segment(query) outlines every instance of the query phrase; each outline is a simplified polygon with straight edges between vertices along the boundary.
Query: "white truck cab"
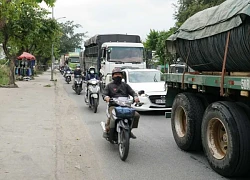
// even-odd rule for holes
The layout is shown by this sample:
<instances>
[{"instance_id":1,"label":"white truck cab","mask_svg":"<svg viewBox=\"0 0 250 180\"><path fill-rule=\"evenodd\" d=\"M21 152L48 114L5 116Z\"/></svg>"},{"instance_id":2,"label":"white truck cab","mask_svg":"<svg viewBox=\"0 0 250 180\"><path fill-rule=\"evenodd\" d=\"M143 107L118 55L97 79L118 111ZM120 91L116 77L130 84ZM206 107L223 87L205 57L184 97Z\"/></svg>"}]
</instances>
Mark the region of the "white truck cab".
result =
<instances>
[{"instance_id":1,"label":"white truck cab","mask_svg":"<svg viewBox=\"0 0 250 180\"><path fill-rule=\"evenodd\" d=\"M146 63L144 59L144 47L142 43L136 43L116 42L107 42L102 44L102 46L101 67L100 72L102 76L102 81L104 86L112 81L112 70L117 67L124 69L128 68L133 69L133 68L140 69L145 69L146 67Z\"/></svg>"}]
</instances>

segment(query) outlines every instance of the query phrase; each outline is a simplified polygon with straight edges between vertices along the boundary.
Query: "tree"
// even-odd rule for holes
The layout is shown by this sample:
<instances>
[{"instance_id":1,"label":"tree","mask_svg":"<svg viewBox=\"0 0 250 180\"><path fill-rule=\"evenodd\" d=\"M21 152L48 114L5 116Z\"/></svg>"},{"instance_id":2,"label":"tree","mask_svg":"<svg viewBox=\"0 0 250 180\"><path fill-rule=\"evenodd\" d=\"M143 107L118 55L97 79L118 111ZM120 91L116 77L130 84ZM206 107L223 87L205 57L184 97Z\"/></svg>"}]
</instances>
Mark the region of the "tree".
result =
<instances>
[{"instance_id":1,"label":"tree","mask_svg":"<svg viewBox=\"0 0 250 180\"><path fill-rule=\"evenodd\" d=\"M148 35L147 36L145 43L144 42L145 48L146 48L150 50L155 51L156 49L156 45L158 41L159 33L158 31L150 29L150 31Z\"/></svg>"},{"instance_id":2,"label":"tree","mask_svg":"<svg viewBox=\"0 0 250 180\"><path fill-rule=\"evenodd\" d=\"M62 23L60 24L62 31L62 35L60 41L59 49L58 49L60 53L64 54L70 52L70 51L74 51L74 49L80 47L82 43L84 37L87 32L83 33L75 33L74 29L79 28L82 26L79 24L74 24L74 22L72 21L66 21L68 22Z\"/></svg>"},{"instance_id":3,"label":"tree","mask_svg":"<svg viewBox=\"0 0 250 180\"><path fill-rule=\"evenodd\" d=\"M225 1L226 0L178 0L178 5L175 5L176 9L174 16L177 21L176 23L176 27L180 27L187 19L196 13L207 8L218 5Z\"/></svg>"},{"instance_id":4,"label":"tree","mask_svg":"<svg viewBox=\"0 0 250 180\"><path fill-rule=\"evenodd\" d=\"M3 49L8 59L10 59L10 84L15 84L14 73L14 62L17 56L21 54L24 51L30 52L39 49L41 44L46 44L46 39L51 40L55 39L57 33L59 29L59 27L55 20L44 20L48 12L42 9L38 6L37 2L30 0L22 0L16 1L6 0L2 0L1 8L0 17L5 17L0 20L1 24L0 31L0 36L2 40L3 44ZM53 0L47 2L51 2L53 6ZM43 42L39 41L39 38L43 40ZM49 44L51 45L51 41Z\"/></svg>"},{"instance_id":5,"label":"tree","mask_svg":"<svg viewBox=\"0 0 250 180\"><path fill-rule=\"evenodd\" d=\"M158 55L159 59L159 64L165 65L164 66L164 70L166 73L166 64L168 64L173 58L173 56L169 53L167 52L166 47L166 39L176 31L176 28L171 28L167 31L161 31L159 32L159 36L158 41L156 47L156 54Z\"/></svg>"}]
</instances>

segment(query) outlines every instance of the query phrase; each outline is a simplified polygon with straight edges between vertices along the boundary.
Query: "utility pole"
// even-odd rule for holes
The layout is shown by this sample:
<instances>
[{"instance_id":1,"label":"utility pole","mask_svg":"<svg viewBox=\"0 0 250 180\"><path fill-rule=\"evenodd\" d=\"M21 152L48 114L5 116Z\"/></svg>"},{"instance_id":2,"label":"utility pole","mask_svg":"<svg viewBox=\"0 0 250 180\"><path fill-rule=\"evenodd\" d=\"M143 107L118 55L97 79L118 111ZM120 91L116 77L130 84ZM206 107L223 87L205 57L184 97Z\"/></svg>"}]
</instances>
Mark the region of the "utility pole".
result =
<instances>
[{"instance_id":1,"label":"utility pole","mask_svg":"<svg viewBox=\"0 0 250 180\"><path fill-rule=\"evenodd\" d=\"M53 77L54 69L54 50L53 41L52 39L52 43L51 58L51 80L49 81L54 81ZM52 19L54 19L54 7L52 7Z\"/></svg>"}]
</instances>

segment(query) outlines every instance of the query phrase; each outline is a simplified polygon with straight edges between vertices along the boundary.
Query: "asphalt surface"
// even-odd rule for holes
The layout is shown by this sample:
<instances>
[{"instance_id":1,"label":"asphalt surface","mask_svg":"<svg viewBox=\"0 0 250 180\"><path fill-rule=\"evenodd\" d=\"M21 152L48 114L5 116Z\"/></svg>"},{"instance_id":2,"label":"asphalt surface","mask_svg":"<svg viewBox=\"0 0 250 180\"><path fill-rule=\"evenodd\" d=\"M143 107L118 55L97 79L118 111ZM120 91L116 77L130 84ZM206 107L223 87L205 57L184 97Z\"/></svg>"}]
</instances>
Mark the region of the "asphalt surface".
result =
<instances>
[{"instance_id":1,"label":"asphalt surface","mask_svg":"<svg viewBox=\"0 0 250 180\"><path fill-rule=\"evenodd\" d=\"M112 145L102 137L102 130L99 122L107 120L105 112L106 108L106 103L100 98L100 105L96 114L94 114L92 110L88 108L84 101L84 91L78 96L72 89L72 82L68 85L62 78L58 81L64 84L64 88L68 94L78 105L80 115L82 118L82 122L88 130L91 136L94 145L96 157L102 170L104 175L103 179L110 180L173 180L209 180L207 179L216 180L227 179L227 178L220 176L211 169L205 157L202 152L198 153L187 153L179 149L176 144L172 135L170 119L166 119L164 116L164 112L154 112L140 113L141 115L138 129L132 130L137 137L135 140L131 139L129 155L125 162L121 161L120 159L117 145Z\"/></svg>"}]
</instances>

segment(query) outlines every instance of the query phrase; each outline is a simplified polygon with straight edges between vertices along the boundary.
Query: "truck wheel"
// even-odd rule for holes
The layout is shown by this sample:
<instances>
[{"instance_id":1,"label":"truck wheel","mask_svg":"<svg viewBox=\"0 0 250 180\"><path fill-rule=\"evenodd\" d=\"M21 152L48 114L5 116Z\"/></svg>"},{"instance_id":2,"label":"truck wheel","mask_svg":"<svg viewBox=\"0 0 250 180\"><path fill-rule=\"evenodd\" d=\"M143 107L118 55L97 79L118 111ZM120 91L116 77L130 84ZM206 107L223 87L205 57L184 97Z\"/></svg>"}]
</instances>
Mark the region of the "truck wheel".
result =
<instances>
[{"instance_id":1,"label":"truck wheel","mask_svg":"<svg viewBox=\"0 0 250 180\"><path fill-rule=\"evenodd\" d=\"M201 123L203 114L205 109L201 101L198 97L191 93L179 93L175 98L172 108L171 122L173 135L176 142L179 148L186 151L197 151L202 149L201 140Z\"/></svg>"},{"instance_id":2,"label":"truck wheel","mask_svg":"<svg viewBox=\"0 0 250 180\"><path fill-rule=\"evenodd\" d=\"M250 119L250 107L247 105L241 102L236 102L236 104L242 108L248 117L249 121Z\"/></svg>"},{"instance_id":3,"label":"truck wheel","mask_svg":"<svg viewBox=\"0 0 250 180\"><path fill-rule=\"evenodd\" d=\"M249 164L250 160L250 145L249 141L250 137L250 123L247 116L242 107L241 107L235 103L229 102L216 102L207 107L205 112L202 123L202 142L205 154L211 167L218 173L226 177L241 176L249 173L250 168Z\"/></svg>"}]
</instances>

